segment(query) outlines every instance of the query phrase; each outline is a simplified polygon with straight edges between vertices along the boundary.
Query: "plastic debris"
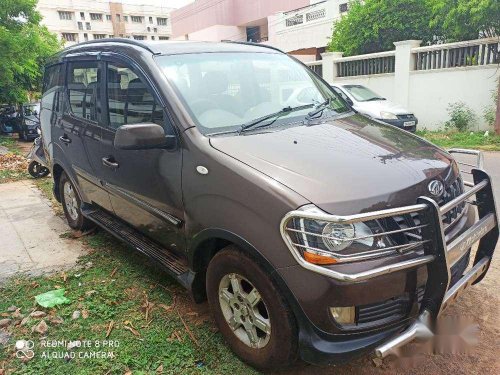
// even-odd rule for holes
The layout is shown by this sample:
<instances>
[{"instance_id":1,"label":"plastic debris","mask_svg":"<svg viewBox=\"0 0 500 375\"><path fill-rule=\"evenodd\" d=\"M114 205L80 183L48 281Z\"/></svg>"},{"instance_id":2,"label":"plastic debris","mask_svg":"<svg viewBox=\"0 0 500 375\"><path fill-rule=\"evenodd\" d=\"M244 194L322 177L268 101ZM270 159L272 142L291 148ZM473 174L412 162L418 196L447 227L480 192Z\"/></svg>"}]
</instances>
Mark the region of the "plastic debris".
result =
<instances>
[{"instance_id":1,"label":"plastic debris","mask_svg":"<svg viewBox=\"0 0 500 375\"><path fill-rule=\"evenodd\" d=\"M64 296L65 291L64 287L60 289L57 289L49 291L45 293L35 296L36 302L41 306L46 308L50 308L60 304L70 303L70 300Z\"/></svg>"}]
</instances>

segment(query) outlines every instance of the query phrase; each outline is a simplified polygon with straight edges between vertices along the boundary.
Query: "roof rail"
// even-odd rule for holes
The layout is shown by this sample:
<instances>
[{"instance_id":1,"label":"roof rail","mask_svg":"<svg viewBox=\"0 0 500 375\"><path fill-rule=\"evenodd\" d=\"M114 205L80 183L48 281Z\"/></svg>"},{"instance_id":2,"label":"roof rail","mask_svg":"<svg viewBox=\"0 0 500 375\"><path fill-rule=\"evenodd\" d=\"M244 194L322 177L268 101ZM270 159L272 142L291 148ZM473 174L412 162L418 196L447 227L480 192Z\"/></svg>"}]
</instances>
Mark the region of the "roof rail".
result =
<instances>
[{"instance_id":1,"label":"roof rail","mask_svg":"<svg viewBox=\"0 0 500 375\"><path fill-rule=\"evenodd\" d=\"M221 42L238 44L249 45L275 50L282 53L286 53L281 50L275 47L258 43L250 42L238 41L226 40L222 40Z\"/></svg>"},{"instance_id":2,"label":"roof rail","mask_svg":"<svg viewBox=\"0 0 500 375\"><path fill-rule=\"evenodd\" d=\"M83 46L95 44L99 44L110 43L110 42L126 44L137 46L145 49L154 54L156 53L150 46L137 40L125 38L106 38L104 39L100 39L87 41L70 46L65 49L66 51Z\"/></svg>"}]
</instances>

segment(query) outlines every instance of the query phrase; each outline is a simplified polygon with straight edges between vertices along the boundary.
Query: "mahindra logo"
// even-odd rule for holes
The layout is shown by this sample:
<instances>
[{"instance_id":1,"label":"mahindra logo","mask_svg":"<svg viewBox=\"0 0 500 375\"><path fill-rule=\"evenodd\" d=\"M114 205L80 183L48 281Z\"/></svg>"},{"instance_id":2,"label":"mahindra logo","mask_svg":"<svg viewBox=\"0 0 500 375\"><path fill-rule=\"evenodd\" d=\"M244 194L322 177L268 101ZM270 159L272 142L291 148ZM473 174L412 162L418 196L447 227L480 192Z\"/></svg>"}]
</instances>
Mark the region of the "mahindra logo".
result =
<instances>
[{"instance_id":1,"label":"mahindra logo","mask_svg":"<svg viewBox=\"0 0 500 375\"><path fill-rule=\"evenodd\" d=\"M428 189L431 195L435 196L436 197L440 197L444 192L444 186L442 182L438 180L432 180L428 185Z\"/></svg>"}]
</instances>

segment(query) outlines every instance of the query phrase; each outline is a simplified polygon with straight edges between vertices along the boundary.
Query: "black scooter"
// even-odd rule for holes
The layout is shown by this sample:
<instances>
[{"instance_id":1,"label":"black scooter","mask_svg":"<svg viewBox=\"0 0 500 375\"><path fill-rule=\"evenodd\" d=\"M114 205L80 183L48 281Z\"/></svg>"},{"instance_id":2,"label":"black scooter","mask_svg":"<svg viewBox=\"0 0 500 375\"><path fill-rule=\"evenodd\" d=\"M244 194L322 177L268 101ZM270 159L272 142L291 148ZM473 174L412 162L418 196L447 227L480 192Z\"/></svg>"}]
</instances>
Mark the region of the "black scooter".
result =
<instances>
[{"instance_id":1,"label":"black scooter","mask_svg":"<svg viewBox=\"0 0 500 375\"><path fill-rule=\"evenodd\" d=\"M37 132L39 135L34 141L33 145L27 157L30 162L28 167L28 171L31 176L35 178L41 178L47 176L51 171L47 168L47 164L42 144L42 138L40 128L37 128Z\"/></svg>"}]
</instances>

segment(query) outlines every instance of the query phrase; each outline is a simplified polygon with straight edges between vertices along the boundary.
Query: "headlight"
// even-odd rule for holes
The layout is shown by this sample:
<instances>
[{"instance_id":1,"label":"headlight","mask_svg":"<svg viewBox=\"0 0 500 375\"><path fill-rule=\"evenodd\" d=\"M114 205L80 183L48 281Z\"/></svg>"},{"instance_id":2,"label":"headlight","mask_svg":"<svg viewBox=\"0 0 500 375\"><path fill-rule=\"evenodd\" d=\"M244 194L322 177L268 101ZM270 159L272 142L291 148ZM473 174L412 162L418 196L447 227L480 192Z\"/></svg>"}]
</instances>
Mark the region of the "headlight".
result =
<instances>
[{"instance_id":1,"label":"headlight","mask_svg":"<svg viewBox=\"0 0 500 375\"><path fill-rule=\"evenodd\" d=\"M28 120L25 120L25 125L28 126L35 126L39 124L35 121L31 120L26 119Z\"/></svg>"},{"instance_id":2,"label":"headlight","mask_svg":"<svg viewBox=\"0 0 500 375\"><path fill-rule=\"evenodd\" d=\"M394 120L399 118L394 114L390 112L382 111L380 113L381 119L385 119Z\"/></svg>"},{"instance_id":3,"label":"headlight","mask_svg":"<svg viewBox=\"0 0 500 375\"><path fill-rule=\"evenodd\" d=\"M380 224L375 220L350 224L345 224L305 218L294 218L289 223L287 229L295 246L305 260L311 263L324 265L371 258L379 256L385 252L385 248L392 245L389 238L386 236L376 234L384 232ZM307 205L298 210L305 212L305 217L308 213L317 214L326 214L314 205Z\"/></svg>"}]
</instances>

